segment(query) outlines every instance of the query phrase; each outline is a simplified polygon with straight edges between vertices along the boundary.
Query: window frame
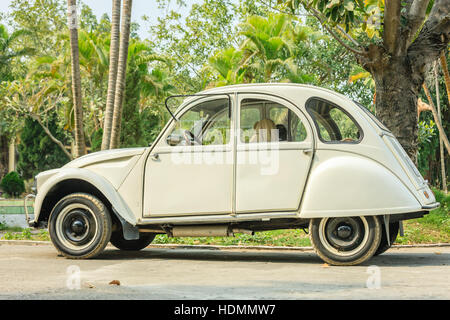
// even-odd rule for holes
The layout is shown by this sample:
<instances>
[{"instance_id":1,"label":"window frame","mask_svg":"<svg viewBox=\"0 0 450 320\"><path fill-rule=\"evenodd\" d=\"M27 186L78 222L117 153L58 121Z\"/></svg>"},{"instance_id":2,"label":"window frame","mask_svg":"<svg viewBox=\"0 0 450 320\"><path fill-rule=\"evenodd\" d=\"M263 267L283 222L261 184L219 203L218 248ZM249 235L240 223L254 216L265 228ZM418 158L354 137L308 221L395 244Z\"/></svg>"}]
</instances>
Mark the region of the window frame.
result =
<instances>
[{"instance_id":1,"label":"window frame","mask_svg":"<svg viewBox=\"0 0 450 320\"><path fill-rule=\"evenodd\" d=\"M236 124L241 131L241 122L242 102L246 99L255 99L264 100L270 104L276 104L288 110L288 114L292 113L299 119L299 123L301 123L305 129L306 135L304 140L300 141L281 141L263 142L247 143L241 139L240 133L237 138L237 143L240 145L244 145L249 146L254 145L265 144L269 145L275 143L291 145L294 144L301 144L310 141L314 141L314 136L312 132L312 127L308 118L305 114L297 105L290 101L280 96L266 93L256 92L241 92L237 94L245 96L241 99L238 99L238 103L239 105L237 114L238 120ZM269 117L270 111L274 106L266 108L264 113L261 109L259 114L264 117ZM303 119L298 115L295 109L305 118ZM246 95L253 96L258 96L256 97L245 97ZM288 129L288 131L288 137L290 134ZM259 107L254 109L260 109ZM309 129L306 127L309 126Z\"/></svg>"},{"instance_id":2,"label":"window frame","mask_svg":"<svg viewBox=\"0 0 450 320\"><path fill-rule=\"evenodd\" d=\"M234 100L227 94L213 94L209 95L198 95L199 98L189 102L176 113L176 120L172 120L172 124L168 127L166 132L162 138L165 147L176 148L200 148L223 147L228 147L232 144L233 138L233 129L234 125L233 112L231 112L231 117L229 117L230 124L229 128L230 132L229 138L227 144L207 145L178 145L172 146L167 143L167 139L174 130L181 118L189 112L194 108L203 103L216 100L224 100L228 99L230 106L225 110L233 110L234 106ZM217 118L217 115L227 111L224 110L217 113L211 120ZM206 129L202 127L202 136ZM197 97L197 95L192 95L193 97ZM230 116L230 111L227 115ZM218 97L220 96L226 96L224 97ZM206 127L208 127L212 124L210 124Z\"/></svg>"},{"instance_id":3,"label":"window frame","mask_svg":"<svg viewBox=\"0 0 450 320\"><path fill-rule=\"evenodd\" d=\"M313 97L309 97L305 103L305 108L312 121L314 126L316 130L317 135L320 141L325 144L340 144L351 145L360 144L364 138L364 132L361 126L352 114L344 108L329 100L321 97L315 96L311 96ZM320 133L320 129L316 120L311 110L311 104L310 106L312 100L318 100L329 104L341 111L351 119L358 129L360 133L359 139L355 141L339 141L335 140L329 141L323 140Z\"/></svg>"}]
</instances>

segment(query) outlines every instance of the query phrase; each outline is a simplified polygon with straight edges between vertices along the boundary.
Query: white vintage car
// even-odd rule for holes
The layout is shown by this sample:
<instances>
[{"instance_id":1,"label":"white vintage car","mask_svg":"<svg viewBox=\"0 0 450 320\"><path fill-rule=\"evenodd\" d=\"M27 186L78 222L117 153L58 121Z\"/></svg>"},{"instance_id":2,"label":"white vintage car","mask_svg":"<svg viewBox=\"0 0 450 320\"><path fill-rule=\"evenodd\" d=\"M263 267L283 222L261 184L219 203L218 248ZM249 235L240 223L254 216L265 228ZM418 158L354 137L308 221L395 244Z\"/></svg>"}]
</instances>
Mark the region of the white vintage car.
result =
<instances>
[{"instance_id":1,"label":"white vintage car","mask_svg":"<svg viewBox=\"0 0 450 320\"><path fill-rule=\"evenodd\" d=\"M34 207L34 220L29 222L33 227L48 226L51 239L58 252L69 258L91 258L101 253L109 241L121 250L140 250L150 244L156 234L166 234L171 237L206 236L231 236L235 234L277 229L307 229L316 252L325 262L335 265L355 265L387 250L401 230L401 221L420 217L439 206L427 184L392 133L364 107L340 94L313 86L286 84L253 84L222 87L204 91L196 95L187 96L151 146L144 148L121 149L98 152L81 157L58 169L40 173L36 178L37 192Z\"/></svg>"}]
</instances>

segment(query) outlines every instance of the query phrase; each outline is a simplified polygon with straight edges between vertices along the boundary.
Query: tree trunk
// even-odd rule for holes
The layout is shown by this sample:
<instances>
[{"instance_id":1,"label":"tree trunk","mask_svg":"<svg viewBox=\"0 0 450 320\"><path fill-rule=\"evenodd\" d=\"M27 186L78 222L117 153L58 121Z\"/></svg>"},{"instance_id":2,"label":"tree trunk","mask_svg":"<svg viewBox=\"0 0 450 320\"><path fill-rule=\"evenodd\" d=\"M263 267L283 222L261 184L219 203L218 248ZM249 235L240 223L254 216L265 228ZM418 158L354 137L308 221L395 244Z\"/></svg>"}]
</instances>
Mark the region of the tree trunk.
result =
<instances>
[{"instance_id":1,"label":"tree trunk","mask_svg":"<svg viewBox=\"0 0 450 320\"><path fill-rule=\"evenodd\" d=\"M15 137L10 141L9 146L9 154L8 167L8 171L9 173L15 171L16 167L16 161L15 142Z\"/></svg>"},{"instance_id":2,"label":"tree trunk","mask_svg":"<svg viewBox=\"0 0 450 320\"><path fill-rule=\"evenodd\" d=\"M126 73L130 32L132 0L124 0L123 5L123 13L121 30L121 34L119 56L117 79L116 86L114 104L114 111L110 145L110 149L118 148L120 143L120 134L122 113L126 78Z\"/></svg>"},{"instance_id":3,"label":"tree trunk","mask_svg":"<svg viewBox=\"0 0 450 320\"><path fill-rule=\"evenodd\" d=\"M7 173L9 150L8 149L8 141L5 135L0 135L0 181L3 176Z\"/></svg>"},{"instance_id":4,"label":"tree trunk","mask_svg":"<svg viewBox=\"0 0 450 320\"><path fill-rule=\"evenodd\" d=\"M448 70L447 61L445 53L445 51L443 50L440 55L440 61L442 69L444 76L445 83L447 95L447 98L450 106L450 75Z\"/></svg>"},{"instance_id":5,"label":"tree trunk","mask_svg":"<svg viewBox=\"0 0 450 320\"><path fill-rule=\"evenodd\" d=\"M113 118L115 93L117 74L119 54L120 26L121 0L112 0L113 7L112 8L111 36L110 49L109 75L106 107L104 121L102 143L101 149L105 150L110 148L111 130Z\"/></svg>"},{"instance_id":6,"label":"tree trunk","mask_svg":"<svg viewBox=\"0 0 450 320\"><path fill-rule=\"evenodd\" d=\"M79 58L78 35L78 26L76 6L76 0L68 0L68 20L71 51L71 60L72 82L72 89L74 105L74 119L75 151L75 157L83 156L86 153L85 142L83 127L83 113L82 104L81 81Z\"/></svg>"},{"instance_id":7,"label":"tree trunk","mask_svg":"<svg viewBox=\"0 0 450 320\"><path fill-rule=\"evenodd\" d=\"M441 165L441 169L442 185L444 193L447 194L447 183L445 165L445 156L442 136L440 134L439 138L440 160ZM441 124L442 122L441 110L440 103L439 80L439 78L438 65L437 60L434 67L435 79L436 101L437 105L437 109L438 117Z\"/></svg>"},{"instance_id":8,"label":"tree trunk","mask_svg":"<svg viewBox=\"0 0 450 320\"><path fill-rule=\"evenodd\" d=\"M418 76L412 76L412 72L408 64L404 58L400 59L391 58L390 62L379 68L372 69L372 74L374 78L377 90L376 103L376 115L396 137L414 163L417 163L418 140L417 139L418 133L417 98L420 91L421 84L417 80Z\"/></svg>"}]
</instances>

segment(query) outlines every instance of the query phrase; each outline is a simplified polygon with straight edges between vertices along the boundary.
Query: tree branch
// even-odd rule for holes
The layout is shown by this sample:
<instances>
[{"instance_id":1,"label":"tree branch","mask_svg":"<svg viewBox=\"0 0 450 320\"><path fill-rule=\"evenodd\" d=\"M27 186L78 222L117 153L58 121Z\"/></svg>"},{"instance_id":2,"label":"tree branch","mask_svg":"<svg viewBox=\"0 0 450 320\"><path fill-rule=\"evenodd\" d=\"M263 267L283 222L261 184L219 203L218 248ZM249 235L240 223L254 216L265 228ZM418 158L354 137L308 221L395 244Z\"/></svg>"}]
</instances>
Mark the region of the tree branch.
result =
<instances>
[{"instance_id":1,"label":"tree branch","mask_svg":"<svg viewBox=\"0 0 450 320\"><path fill-rule=\"evenodd\" d=\"M392 54L396 54L397 48L399 43L400 27L400 11L401 7L400 0L389 0L385 2L384 21L384 33L383 31L384 44L388 53Z\"/></svg>"},{"instance_id":2,"label":"tree branch","mask_svg":"<svg viewBox=\"0 0 450 320\"><path fill-rule=\"evenodd\" d=\"M305 7L305 9L310 11L313 15L313 16L317 18L323 27L346 49L358 55L365 56L366 54L364 51L355 49L349 46L344 42L342 40L335 32L331 30L320 15L321 15L321 13L315 9L311 7ZM346 32L341 29L344 34L346 36L351 38ZM353 43L357 43L355 39ZM305 6L305 4L302 5Z\"/></svg>"},{"instance_id":3,"label":"tree branch","mask_svg":"<svg viewBox=\"0 0 450 320\"><path fill-rule=\"evenodd\" d=\"M61 141L54 137L48 128L48 127L43 124L39 116L35 114L32 113L31 115L30 113L30 117L38 122L50 139L55 142L66 155L70 160L74 160L73 159L72 155L68 152L64 145Z\"/></svg>"},{"instance_id":4,"label":"tree branch","mask_svg":"<svg viewBox=\"0 0 450 320\"><path fill-rule=\"evenodd\" d=\"M343 46L348 50L356 54L361 55L365 55L365 51L355 49L349 46L344 42L342 40L332 29L327 26L325 20L321 17L321 13L315 9L309 6L305 3L301 2L305 10L309 11L313 14L307 16L312 16L316 18L320 23L332 36L334 38ZM338 25L335 27L349 40L358 47L360 48L363 47L342 28ZM272 6L264 1L261 1L264 5L272 9L281 13L290 15L295 17L292 13L284 11Z\"/></svg>"},{"instance_id":5,"label":"tree branch","mask_svg":"<svg viewBox=\"0 0 450 320\"><path fill-rule=\"evenodd\" d=\"M427 19L415 41L411 44L407 50L408 59L414 72L418 74L422 74L430 66L428 65L438 59L441 51L446 49L450 38L450 0L435 0L434 5ZM421 78L417 81L419 86L423 83L423 79Z\"/></svg>"},{"instance_id":6,"label":"tree branch","mask_svg":"<svg viewBox=\"0 0 450 320\"><path fill-rule=\"evenodd\" d=\"M426 12L427 7L430 0L414 0L411 5L407 13L408 24L406 28L404 36L406 41L406 45L410 44L413 38L421 26L425 18Z\"/></svg>"},{"instance_id":7,"label":"tree branch","mask_svg":"<svg viewBox=\"0 0 450 320\"><path fill-rule=\"evenodd\" d=\"M429 91L425 83L422 86L424 90L428 100L434 119L439 131L440 136L444 143L446 147L448 153L450 156L450 144L448 139L446 135L440 120Z\"/></svg>"}]
</instances>

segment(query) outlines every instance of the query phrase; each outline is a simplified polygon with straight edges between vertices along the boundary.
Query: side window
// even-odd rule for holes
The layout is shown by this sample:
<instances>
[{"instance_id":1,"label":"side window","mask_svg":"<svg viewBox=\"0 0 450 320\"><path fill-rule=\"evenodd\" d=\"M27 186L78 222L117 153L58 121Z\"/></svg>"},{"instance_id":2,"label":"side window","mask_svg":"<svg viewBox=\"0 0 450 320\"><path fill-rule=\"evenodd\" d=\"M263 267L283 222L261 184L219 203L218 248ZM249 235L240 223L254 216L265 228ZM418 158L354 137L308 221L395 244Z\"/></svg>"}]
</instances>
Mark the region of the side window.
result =
<instances>
[{"instance_id":1,"label":"side window","mask_svg":"<svg viewBox=\"0 0 450 320\"><path fill-rule=\"evenodd\" d=\"M171 146L196 145L223 145L229 143L230 135L230 124L228 99L218 99L201 103L193 107L182 115L170 134L167 139L167 143Z\"/></svg>"},{"instance_id":2,"label":"side window","mask_svg":"<svg viewBox=\"0 0 450 320\"><path fill-rule=\"evenodd\" d=\"M305 140L307 135L305 127L296 114L291 110L285 106L269 100L261 99L244 99L241 103L240 120L241 138L241 142L245 143L282 141L287 142L297 142Z\"/></svg>"},{"instance_id":3,"label":"side window","mask_svg":"<svg viewBox=\"0 0 450 320\"><path fill-rule=\"evenodd\" d=\"M362 132L356 122L352 119L348 113L333 103L320 99L312 98L307 103L307 109L314 121L321 141L326 142L334 142L352 143L359 142L362 136Z\"/></svg>"}]
</instances>

